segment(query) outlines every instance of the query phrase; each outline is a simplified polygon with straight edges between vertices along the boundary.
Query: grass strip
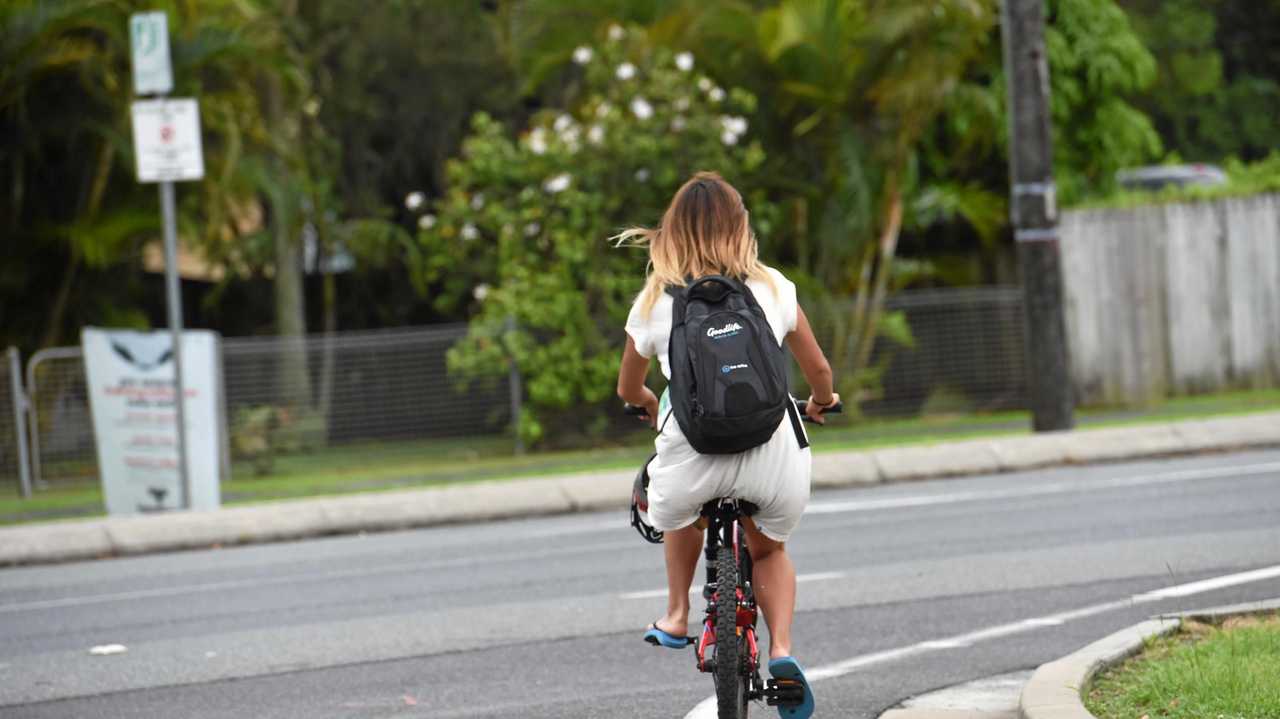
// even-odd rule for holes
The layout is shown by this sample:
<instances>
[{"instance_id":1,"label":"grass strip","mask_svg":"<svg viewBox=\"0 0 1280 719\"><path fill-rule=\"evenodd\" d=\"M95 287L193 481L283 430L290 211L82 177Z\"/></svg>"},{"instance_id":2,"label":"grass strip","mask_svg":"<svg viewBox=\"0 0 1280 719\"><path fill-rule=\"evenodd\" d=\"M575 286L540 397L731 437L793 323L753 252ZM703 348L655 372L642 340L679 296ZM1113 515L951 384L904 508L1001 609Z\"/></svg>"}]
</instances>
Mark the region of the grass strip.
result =
<instances>
[{"instance_id":1,"label":"grass strip","mask_svg":"<svg viewBox=\"0 0 1280 719\"><path fill-rule=\"evenodd\" d=\"M1111 669L1094 681L1084 702L1089 711L1100 719L1275 719L1280 717L1280 616L1272 614L1229 618L1220 627L1187 621L1179 633L1149 642L1141 654Z\"/></svg>"}]
</instances>

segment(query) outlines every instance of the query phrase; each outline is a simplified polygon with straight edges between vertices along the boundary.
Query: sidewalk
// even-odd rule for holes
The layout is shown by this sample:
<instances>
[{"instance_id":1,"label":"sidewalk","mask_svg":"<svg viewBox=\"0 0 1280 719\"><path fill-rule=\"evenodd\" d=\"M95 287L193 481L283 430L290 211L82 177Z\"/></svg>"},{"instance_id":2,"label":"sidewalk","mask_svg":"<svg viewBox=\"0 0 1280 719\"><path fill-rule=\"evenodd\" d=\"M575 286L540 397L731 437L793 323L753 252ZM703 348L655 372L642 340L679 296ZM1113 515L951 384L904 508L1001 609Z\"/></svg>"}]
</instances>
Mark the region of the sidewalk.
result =
<instances>
[{"instance_id":1,"label":"sidewalk","mask_svg":"<svg viewBox=\"0 0 1280 719\"><path fill-rule=\"evenodd\" d=\"M265 542L369 531L385 531L445 524L627 507L634 471L627 471L473 483L444 487L293 500L201 512L60 521L0 528L0 566L45 563L206 547ZM814 454L814 488L846 487L907 480L996 473L1056 466L1280 446L1280 411L1227 418L1043 434L886 449Z\"/></svg>"}]
</instances>

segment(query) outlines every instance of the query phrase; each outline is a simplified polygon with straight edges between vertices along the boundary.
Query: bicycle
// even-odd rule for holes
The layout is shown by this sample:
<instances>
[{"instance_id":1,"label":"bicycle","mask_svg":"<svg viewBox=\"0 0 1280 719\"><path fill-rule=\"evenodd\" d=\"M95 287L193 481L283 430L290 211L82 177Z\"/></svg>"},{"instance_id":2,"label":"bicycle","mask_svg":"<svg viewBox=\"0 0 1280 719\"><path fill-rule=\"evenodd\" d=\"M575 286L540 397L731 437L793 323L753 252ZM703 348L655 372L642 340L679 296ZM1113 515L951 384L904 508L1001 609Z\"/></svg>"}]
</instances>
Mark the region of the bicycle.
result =
<instances>
[{"instance_id":1,"label":"bicycle","mask_svg":"<svg viewBox=\"0 0 1280 719\"><path fill-rule=\"evenodd\" d=\"M716 693L719 719L747 719L749 702L764 699L768 706L798 705L803 701L804 689L799 682L772 678L763 682L760 672L756 627L758 620L758 610L752 584L752 566L741 518L753 515L759 509L750 502L734 498L716 498L704 504L701 511L706 533L704 549L706 580L702 593L707 605L701 636L694 639L697 667L702 672L712 674ZM645 416L644 408L627 405L624 412L634 416ZM808 422L806 401L796 401L800 416ZM822 413L840 413L844 409L842 403L838 403ZM720 589L733 587L732 597Z\"/></svg>"}]
</instances>

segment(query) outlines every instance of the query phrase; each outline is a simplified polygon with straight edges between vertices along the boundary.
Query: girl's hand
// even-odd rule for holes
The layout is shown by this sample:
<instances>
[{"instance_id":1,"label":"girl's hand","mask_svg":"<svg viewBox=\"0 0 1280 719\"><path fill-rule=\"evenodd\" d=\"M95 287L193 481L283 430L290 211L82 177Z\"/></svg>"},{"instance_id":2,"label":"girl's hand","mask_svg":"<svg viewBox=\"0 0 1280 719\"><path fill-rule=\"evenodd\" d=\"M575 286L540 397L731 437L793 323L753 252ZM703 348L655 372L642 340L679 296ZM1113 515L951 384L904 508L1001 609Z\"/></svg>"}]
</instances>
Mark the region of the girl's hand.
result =
<instances>
[{"instance_id":1,"label":"girl's hand","mask_svg":"<svg viewBox=\"0 0 1280 719\"><path fill-rule=\"evenodd\" d=\"M659 399L652 391L647 388L645 390L647 396L641 405L645 410L646 415L637 418L648 423L650 427L656 430L659 410Z\"/></svg>"},{"instance_id":2,"label":"girl's hand","mask_svg":"<svg viewBox=\"0 0 1280 719\"><path fill-rule=\"evenodd\" d=\"M840 401L840 397L838 393L832 392L832 398L829 403L822 405L818 404L811 395L807 401L805 414L816 423L821 424L825 424L825 416L822 411L833 406Z\"/></svg>"}]
</instances>

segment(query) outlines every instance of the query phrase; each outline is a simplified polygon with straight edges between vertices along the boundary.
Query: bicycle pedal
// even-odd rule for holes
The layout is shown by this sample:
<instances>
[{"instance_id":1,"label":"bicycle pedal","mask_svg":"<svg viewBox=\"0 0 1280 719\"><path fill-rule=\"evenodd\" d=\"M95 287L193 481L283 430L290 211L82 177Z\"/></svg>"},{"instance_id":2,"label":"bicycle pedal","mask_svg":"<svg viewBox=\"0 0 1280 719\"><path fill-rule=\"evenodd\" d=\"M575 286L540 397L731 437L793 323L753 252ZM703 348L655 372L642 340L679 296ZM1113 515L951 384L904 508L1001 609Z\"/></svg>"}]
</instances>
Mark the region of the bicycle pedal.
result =
<instances>
[{"instance_id":1,"label":"bicycle pedal","mask_svg":"<svg viewBox=\"0 0 1280 719\"><path fill-rule=\"evenodd\" d=\"M764 692L767 705L772 706L798 705L804 702L804 686L799 682L791 680L784 680L770 679Z\"/></svg>"}]
</instances>

